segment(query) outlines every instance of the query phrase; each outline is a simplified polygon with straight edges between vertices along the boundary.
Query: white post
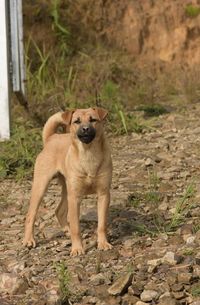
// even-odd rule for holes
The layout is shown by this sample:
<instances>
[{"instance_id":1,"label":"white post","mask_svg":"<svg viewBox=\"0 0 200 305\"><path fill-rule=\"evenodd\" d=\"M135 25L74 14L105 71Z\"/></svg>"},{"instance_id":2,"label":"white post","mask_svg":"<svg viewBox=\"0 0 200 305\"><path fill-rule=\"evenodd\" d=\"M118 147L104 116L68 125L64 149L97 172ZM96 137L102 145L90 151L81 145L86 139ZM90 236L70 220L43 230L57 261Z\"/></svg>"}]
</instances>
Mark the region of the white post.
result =
<instances>
[{"instance_id":1,"label":"white post","mask_svg":"<svg viewBox=\"0 0 200 305\"><path fill-rule=\"evenodd\" d=\"M0 140L10 139L10 133L9 100L9 68L8 47L8 35L7 12L7 8L6 6L7 0L0 0Z\"/></svg>"}]
</instances>

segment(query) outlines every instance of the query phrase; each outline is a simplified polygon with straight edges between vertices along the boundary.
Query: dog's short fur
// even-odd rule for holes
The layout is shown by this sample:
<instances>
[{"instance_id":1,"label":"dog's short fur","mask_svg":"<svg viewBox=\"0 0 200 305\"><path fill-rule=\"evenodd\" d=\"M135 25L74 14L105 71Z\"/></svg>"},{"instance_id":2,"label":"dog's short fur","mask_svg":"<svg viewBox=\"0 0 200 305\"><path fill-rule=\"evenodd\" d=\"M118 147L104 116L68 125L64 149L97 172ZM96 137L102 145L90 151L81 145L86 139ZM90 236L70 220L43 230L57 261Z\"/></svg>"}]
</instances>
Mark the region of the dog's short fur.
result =
<instances>
[{"instance_id":1,"label":"dog's short fur","mask_svg":"<svg viewBox=\"0 0 200 305\"><path fill-rule=\"evenodd\" d=\"M80 235L79 219L80 205L81 198L85 195L89 194L96 193L98 197L98 227L97 231L98 237L98 249L109 250L112 246L108 243L106 235L106 222L110 198L110 189L112 174L112 164L110 150L103 131L103 121L107 115L107 111L101 108L90 108L86 109L69 110L65 112L59 112L50 117L46 123L43 130L43 137L44 147L42 151L38 156L35 164L34 177L29 209L27 214L25 226L25 235L23 245L30 247L36 245L34 238L34 226L37 210L47 188L49 182L57 173L62 186L62 199L56 211L56 215L61 226L65 229L69 226L72 243L71 255L78 255L84 253ZM70 132L65 134L57 134L55 129L61 124L69 127Z\"/></svg>"}]
</instances>

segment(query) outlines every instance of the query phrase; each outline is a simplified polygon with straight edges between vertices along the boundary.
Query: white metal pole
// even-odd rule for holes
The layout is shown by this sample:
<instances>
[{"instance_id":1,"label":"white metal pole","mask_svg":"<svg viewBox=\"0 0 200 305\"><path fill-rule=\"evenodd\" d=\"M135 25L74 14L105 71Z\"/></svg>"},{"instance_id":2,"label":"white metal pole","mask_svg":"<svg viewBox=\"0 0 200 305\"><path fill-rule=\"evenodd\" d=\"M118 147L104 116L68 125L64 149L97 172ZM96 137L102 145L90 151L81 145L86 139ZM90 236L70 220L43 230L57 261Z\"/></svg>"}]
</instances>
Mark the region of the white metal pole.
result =
<instances>
[{"instance_id":1,"label":"white metal pole","mask_svg":"<svg viewBox=\"0 0 200 305\"><path fill-rule=\"evenodd\" d=\"M10 132L9 99L9 65L8 44L8 36L7 9L6 5L7 1L5 0L0 0L0 140L10 139Z\"/></svg>"}]
</instances>

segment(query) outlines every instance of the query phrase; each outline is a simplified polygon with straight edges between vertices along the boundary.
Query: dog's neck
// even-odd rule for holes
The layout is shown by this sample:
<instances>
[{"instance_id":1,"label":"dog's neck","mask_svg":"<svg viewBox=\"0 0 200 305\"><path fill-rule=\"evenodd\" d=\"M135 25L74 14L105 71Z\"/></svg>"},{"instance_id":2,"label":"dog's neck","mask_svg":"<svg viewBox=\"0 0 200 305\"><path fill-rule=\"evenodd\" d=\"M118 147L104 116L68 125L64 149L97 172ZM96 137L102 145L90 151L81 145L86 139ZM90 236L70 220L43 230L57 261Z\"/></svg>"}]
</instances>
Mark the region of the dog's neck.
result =
<instances>
[{"instance_id":1,"label":"dog's neck","mask_svg":"<svg viewBox=\"0 0 200 305\"><path fill-rule=\"evenodd\" d=\"M83 174L91 177L95 177L96 176L102 162L103 158L102 149L103 151L104 142L105 140L103 135L99 138L95 138L91 143L87 144L85 144L79 141L76 141L76 145L78 156L78 163L79 169Z\"/></svg>"}]
</instances>

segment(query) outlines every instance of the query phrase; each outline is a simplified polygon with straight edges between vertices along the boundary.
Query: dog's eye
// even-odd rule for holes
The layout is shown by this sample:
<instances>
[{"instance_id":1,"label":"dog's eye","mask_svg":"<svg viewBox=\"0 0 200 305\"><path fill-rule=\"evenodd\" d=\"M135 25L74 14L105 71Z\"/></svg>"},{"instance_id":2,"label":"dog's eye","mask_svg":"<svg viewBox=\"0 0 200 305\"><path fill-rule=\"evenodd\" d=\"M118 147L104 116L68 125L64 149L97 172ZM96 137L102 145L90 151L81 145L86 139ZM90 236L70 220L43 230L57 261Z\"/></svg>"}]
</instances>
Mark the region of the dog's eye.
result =
<instances>
[{"instance_id":1,"label":"dog's eye","mask_svg":"<svg viewBox=\"0 0 200 305\"><path fill-rule=\"evenodd\" d=\"M82 123L81 122L80 118L76 119L73 123L78 124Z\"/></svg>"},{"instance_id":2,"label":"dog's eye","mask_svg":"<svg viewBox=\"0 0 200 305\"><path fill-rule=\"evenodd\" d=\"M98 120L94 118L90 117L90 122L92 123L93 122L97 122Z\"/></svg>"}]
</instances>

